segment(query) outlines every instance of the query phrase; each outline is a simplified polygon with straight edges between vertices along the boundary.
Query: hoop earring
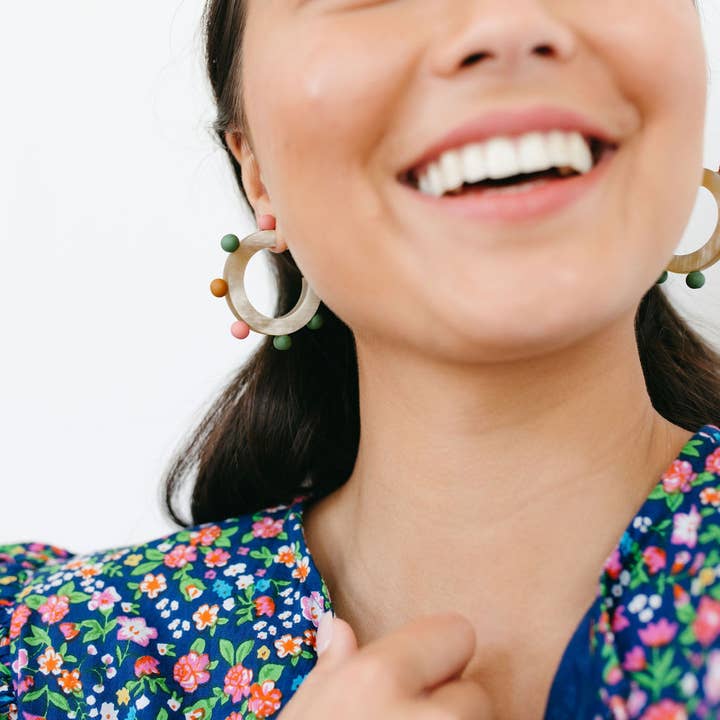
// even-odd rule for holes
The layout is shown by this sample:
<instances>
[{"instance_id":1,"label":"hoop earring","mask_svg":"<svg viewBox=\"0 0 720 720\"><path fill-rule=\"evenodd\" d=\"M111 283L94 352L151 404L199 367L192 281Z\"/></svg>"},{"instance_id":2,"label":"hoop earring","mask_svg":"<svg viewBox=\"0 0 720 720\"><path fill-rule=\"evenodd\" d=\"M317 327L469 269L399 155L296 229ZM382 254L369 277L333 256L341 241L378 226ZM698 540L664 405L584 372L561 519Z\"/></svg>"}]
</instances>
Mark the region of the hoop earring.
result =
<instances>
[{"instance_id":1,"label":"hoop earring","mask_svg":"<svg viewBox=\"0 0 720 720\"><path fill-rule=\"evenodd\" d=\"M668 276L668 271L676 273L688 273L686 277L686 284L693 289L700 289L705 283L705 277L701 270L708 268L720 259L720 174L705 168L702 185L712 194L718 206L718 222L709 241L699 249L689 254L681 255L674 255L671 262L655 284L661 284L665 282Z\"/></svg>"},{"instance_id":2,"label":"hoop earring","mask_svg":"<svg viewBox=\"0 0 720 720\"><path fill-rule=\"evenodd\" d=\"M225 235L221 240L221 246L229 255L225 264L223 278L215 278L210 285L211 293L216 297L225 297L230 310L237 319L231 326L231 334L238 339L243 339L248 336L251 329L259 333L275 336L272 345L279 350L288 350L292 345L290 334L306 326L313 331L323 326L323 316L317 312L321 300L302 276L302 287L299 300L290 312L276 318L267 316L259 312L250 302L247 296L244 284L245 271L250 260L258 251L275 247L278 240L275 229L265 229L253 233L240 240L233 234Z\"/></svg>"}]
</instances>

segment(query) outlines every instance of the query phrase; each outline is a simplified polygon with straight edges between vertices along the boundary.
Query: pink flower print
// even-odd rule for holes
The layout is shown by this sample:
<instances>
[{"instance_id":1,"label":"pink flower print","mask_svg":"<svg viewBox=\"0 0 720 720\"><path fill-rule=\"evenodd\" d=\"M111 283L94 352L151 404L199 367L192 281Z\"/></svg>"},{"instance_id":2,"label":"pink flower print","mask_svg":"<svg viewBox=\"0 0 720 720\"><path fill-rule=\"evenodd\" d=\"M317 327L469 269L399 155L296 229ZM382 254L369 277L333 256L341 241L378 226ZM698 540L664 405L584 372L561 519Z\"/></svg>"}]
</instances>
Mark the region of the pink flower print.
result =
<instances>
[{"instance_id":1,"label":"pink flower print","mask_svg":"<svg viewBox=\"0 0 720 720\"><path fill-rule=\"evenodd\" d=\"M624 616L625 606L620 604L615 611L613 615L611 627L613 632L616 633L624 629L630 625L628 619Z\"/></svg>"},{"instance_id":2,"label":"pink flower print","mask_svg":"<svg viewBox=\"0 0 720 720\"><path fill-rule=\"evenodd\" d=\"M713 643L720 633L720 603L706 595L703 595L700 601L696 617L692 625L694 633L701 645L707 647Z\"/></svg>"},{"instance_id":3,"label":"pink flower print","mask_svg":"<svg viewBox=\"0 0 720 720\"><path fill-rule=\"evenodd\" d=\"M638 630L638 634L645 645L652 647L658 647L666 645L672 641L676 634L678 627L677 623L669 623L666 618L661 618L659 622L649 624L646 628Z\"/></svg>"},{"instance_id":4,"label":"pink flower print","mask_svg":"<svg viewBox=\"0 0 720 720\"><path fill-rule=\"evenodd\" d=\"M614 580L618 578L623 568L620 560L620 556L618 548L615 548L605 562L604 567L610 577Z\"/></svg>"},{"instance_id":5,"label":"pink flower print","mask_svg":"<svg viewBox=\"0 0 720 720\"><path fill-rule=\"evenodd\" d=\"M648 698L647 693L635 686L634 685L627 702L627 710L631 718L637 718L642 709L646 706Z\"/></svg>"},{"instance_id":6,"label":"pink flower print","mask_svg":"<svg viewBox=\"0 0 720 720\"><path fill-rule=\"evenodd\" d=\"M69 609L68 596L62 595L61 596L51 595L45 603L39 606L38 610L41 614L43 622L50 624L55 623L62 619L67 613Z\"/></svg>"},{"instance_id":7,"label":"pink flower print","mask_svg":"<svg viewBox=\"0 0 720 720\"><path fill-rule=\"evenodd\" d=\"M159 674L159 661L154 657L146 655L138 658L134 664L134 670L136 677L141 678L139 677L156 674Z\"/></svg>"},{"instance_id":8,"label":"pink flower print","mask_svg":"<svg viewBox=\"0 0 720 720\"><path fill-rule=\"evenodd\" d=\"M703 567L706 556L705 552L698 552L695 556L692 564L688 571L689 575L694 575Z\"/></svg>"},{"instance_id":9,"label":"pink flower print","mask_svg":"<svg viewBox=\"0 0 720 720\"><path fill-rule=\"evenodd\" d=\"M98 591L94 592L90 601L88 601L88 610L94 610L99 609L102 611L112 610L115 603L120 601L121 597L113 586L105 588L102 592Z\"/></svg>"},{"instance_id":10,"label":"pink flower print","mask_svg":"<svg viewBox=\"0 0 720 720\"><path fill-rule=\"evenodd\" d=\"M705 695L705 699L714 705L720 701L720 650L712 650L708 655L706 674L703 683L703 687Z\"/></svg>"},{"instance_id":11,"label":"pink flower print","mask_svg":"<svg viewBox=\"0 0 720 720\"><path fill-rule=\"evenodd\" d=\"M11 616L9 637L11 640L19 637L21 630L26 623L31 612L30 608L27 605L21 604L16 607Z\"/></svg>"},{"instance_id":12,"label":"pink flower print","mask_svg":"<svg viewBox=\"0 0 720 720\"><path fill-rule=\"evenodd\" d=\"M685 544L691 547L695 547L697 540L697 531L701 522L701 517L693 503L689 513L676 513L673 517L673 521L674 527L671 539L672 544Z\"/></svg>"},{"instance_id":13,"label":"pink flower print","mask_svg":"<svg viewBox=\"0 0 720 720\"><path fill-rule=\"evenodd\" d=\"M173 675L174 678L186 692L193 692L199 685L208 681L211 676L205 669L209 663L209 656L205 654L198 655L195 651L191 652L179 658L174 666Z\"/></svg>"},{"instance_id":14,"label":"pink flower print","mask_svg":"<svg viewBox=\"0 0 720 720\"><path fill-rule=\"evenodd\" d=\"M671 466L661 477L663 486L666 493L671 494L690 491L691 483L698 475L694 471L691 463L684 460L674 460Z\"/></svg>"},{"instance_id":15,"label":"pink flower print","mask_svg":"<svg viewBox=\"0 0 720 720\"><path fill-rule=\"evenodd\" d=\"M628 716L626 702L622 697L615 695L609 698L607 702L609 708L611 712L611 716L612 720L627 720Z\"/></svg>"},{"instance_id":16,"label":"pink flower print","mask_svg":"<svg viewBox=\"0 0 720 720\"><path fill-rule=\"evenodd\" d=\"M325 609L324 607L325 603L324 597L318 591L312 591L310 595L301 597L300 602L302 610L302 614L306 619L311 620L316 627L318 627L321 616Z\"/></svg>"},{"instance_id":17,"label":"pink flower print","mask_svg":"<svg viewBox=\"0 0 720 720\"><path fill-rule=\"evenodd\" d=\"M256 616L266 615L269 617L273 616L275 609L275 602L271 596L264 595L254 599L255 610Z\"/></svg>"},{"instance_id":18,"label":"pink flower print","mask_svg":"<svg viewBox=\"0 0 720 720\"><path fill-rule=\"evenodd\" d=\"M60 624L59 628L66 640L71 640L79 634L80 630L75 622L64 622Z\"/></svg>"},{"instance_id":19,"label":"pink flower print","mask_svg":"<svg viewBox=\"0 0 720 720\"><path fill-rule=\"evenodd\" d=\"M230 554L222 549L216 548L207 553L204 560L205 564L209 567L222 567L226 565L230 556Z\"/></svg>"},{"instance_id":20,"label":"pink flower print","mask_svg":"<svg viewBox=\"0 0 720 720\"><path fill-rule=\"evenodd\" d=\"M627 652L623 661L622 666L625 669L632 672L640 671L647 667L647 663L644 649L640 646L636 645L631 650Z\"/></svg>"},{"instance_id":21,"label":"pink flower print","mask_svg":"<svg viewBox=\"0 0 720 720\"><path fill-rule=\"evenodd\" d=\"M241 663L230 668L226 674L224 680L224 686L223 691L231 697L233 703L237 703L242 698L247 697L250 693L250 686L253 675L252 669L244 667Z\"/></svg>"},{"instance_id":22,"label":"pink flower print","mask_svg":"<svg viewBox=\"0 0 720 720\"><path fill-rule=\"evenodd\" d=\"M665 567L667 555L665 550L656 546L649 546L643 552L643 557L648 568L650 574L655 574Z\"/></svg>"},{"instance_id":23,"label":"pink flower print","mask_svg":"<svg viewBox=\"0 0 720 720\"><path fill-rule=\"evenodd\" d=\"M250 687L251 696L248 702L248 709L252 712L259 718L265 718L276 712L280 707L280 702L282 697L282 693L275 685L274 681L267 680L261 684L255 683Z\"/></svg>"},{"instance_id":24,"label":"pink flower print","mask_svg":"<svg viewBox=\"0 0 720 720\"><path fill-rule=\"evenodd\" d=\"M220 537L222 533L222 531L220 527L216 525L210 525L210 526L191 532L190 537L190 544L193 546L201 545L208 546L214 543L216 539Z\"/></svg>"},{"instance_id":25,"label":"pink flower print","mask_svg":"<svg viewBox=\"0 0 720 720\"><path fill-rule=\"evenodd\" d=\"M686 550L682 550L676 553L671 570L671 574L676 574L683 570L687 563L692 559L692 555Z\"/></svg>"},{"instance_id":26,"label":"pink flower print","mask_svg":"<svg viewBox=\"0 0 720 720\"><path fill-rule=\"evenodd\" d=\"M688 716L684 706L669 699L665 699L648 707L645 713L641 716L640 720L688 720Z\"/></svg>"},{"instance_id":27,"label":"pink flower print","mask_svg":"<svg viewBox=\"0 0 720 720\"><path fill-rule=\"evenodd\" d=\"M720 447L718 447L710 454L706 456L705 467L705 471L713 473L720 475Z\"/></svg>"},{"instance_id":28,"label":"pink flower print","mask_svg":"<svg viewBox=\"0 0 720 720\"><path fill-rule=\"evenodd\" d=\"M13 671L19 679L21 675L21 670L28 666L28 654L25 648L21 648L18 652L18 656L16 660L11 665Z\"/></svg>"},{"instance_id":29,"label":"pink flower print","mask_svg":"<svg viewBox=\"0 0 720 720\"><path fill-rule=\"evenodd\" d=\"M176 546L173 550L166 554L163 561L166 566L173 568L180 568L191 562L195 561L197 557L197 552L195 546L188 546L181 544Z\"/></svg>"},{"instance_id":30,"label":"pink flower print","mask_svg":"<svg viewBox=\"0 0 720 720\"><path fill-rule=\"evenodd\" d=\"M159 636L156 629L152 627L148 627L145 620L140 617L133 617L119 616L117 619L120 626L117 635L117 639L122 640L130 640L143 647L147 647L150 639L155 639Z\"/></svg>"},{"instance_id":31,"label":"pink flower print","mask_svg":"<svg viewBox=\"0 0 720 720\"><path fill-rule=\"evenodd\" d=\"M612 685L616 684L622 680L623 676L622 671L618 665L613 665L608 671L606 676L606 680L608 684Z\"/></svg>"},{"instance_id":32,"label":"pink flower print","mask_svg":"<svg viewBox=\"0 0 720 720\"><path fill-rule=\"evenodd\" d=\"M257 521L252 524L252 533L254 537L271 538L275 537L282 532L283 525L283 521L281 518L276 520L270 517L266 517L261 520Z\"/></svg>"}]
</instances>

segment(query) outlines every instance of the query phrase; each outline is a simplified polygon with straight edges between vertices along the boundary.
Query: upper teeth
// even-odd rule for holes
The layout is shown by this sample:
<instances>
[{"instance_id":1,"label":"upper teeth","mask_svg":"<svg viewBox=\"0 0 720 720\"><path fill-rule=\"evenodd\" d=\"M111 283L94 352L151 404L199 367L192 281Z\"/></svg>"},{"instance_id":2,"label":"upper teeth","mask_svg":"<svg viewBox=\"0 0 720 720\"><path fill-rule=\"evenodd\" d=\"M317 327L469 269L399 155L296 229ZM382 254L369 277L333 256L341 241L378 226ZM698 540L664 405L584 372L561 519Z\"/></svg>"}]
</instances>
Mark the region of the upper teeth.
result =
<instances>
[{"instance_id":1,"label":"upper teeth","mask_svg":"<svg viewBox=\"0 0 720 720\"><path fill-rule=\"evenodd\" d=\"M589 143L582 134L576 131L568 132L556 130L548 132L532 132L516 137L496 137L484 142L475 143L443 153L437 160L426 165L419 177L419 187L422 192L436 196L440 196L460 188L465 182L473 183L488 179L498 179L520 174L547 170L557 166L563 175L575 170L583 175L593 168L593 160Z\"/></svg>"}]
</instances>

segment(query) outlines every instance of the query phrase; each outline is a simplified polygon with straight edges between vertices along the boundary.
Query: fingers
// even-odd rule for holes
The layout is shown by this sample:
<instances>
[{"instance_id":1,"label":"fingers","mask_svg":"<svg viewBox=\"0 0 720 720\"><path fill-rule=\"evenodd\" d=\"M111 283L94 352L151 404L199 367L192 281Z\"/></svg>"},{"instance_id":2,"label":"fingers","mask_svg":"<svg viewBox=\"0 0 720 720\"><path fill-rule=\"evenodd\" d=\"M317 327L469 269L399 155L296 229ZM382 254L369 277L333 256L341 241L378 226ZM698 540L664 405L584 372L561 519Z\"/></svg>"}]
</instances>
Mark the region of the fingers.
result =
<instances>
[{"instance_id":1,"label":"fingers","mask_svg":"<svg viewBox=\"0 0 720 720\"><path fill-rule=\"evenodd\" d=\"M494 717L489 695L475 682L464 678L455 682L445 684L432 691L422 699L412 700L407 703L407 712L401 714L409 720L434 720L451 717L455 720L490 720Z\"/></svg>"},{"instance_id":2,"label":"fingers","mask_svg":"<svg viewBox=\"0 0 720 720\"><path fill-rule=\"evenodd\" d=\"M323 673L334 669L358 651L357 639L351 626L346 621L334 616L330 613L326 613L326 618L324 622L330 621L330 625L327 629L331 631L329 644L323 651L319 652L317 662L313 669L313 673L317 668Z\"/></svg>"},{"instance_id":3,"label":"fingers","mask_svg":"<svg viewBox=\"0 0 720 720\"><path fill-rule=\"evenodd\" d=\"M456 676L460 675L472 657L475 647L475 634L473 625L461 614L454 612L422 616L360 650L360 655L366 655L379 666L385 669L393 682L404 694L414 696L426 689L430 689Z\"/></svg>"}]
</instances>

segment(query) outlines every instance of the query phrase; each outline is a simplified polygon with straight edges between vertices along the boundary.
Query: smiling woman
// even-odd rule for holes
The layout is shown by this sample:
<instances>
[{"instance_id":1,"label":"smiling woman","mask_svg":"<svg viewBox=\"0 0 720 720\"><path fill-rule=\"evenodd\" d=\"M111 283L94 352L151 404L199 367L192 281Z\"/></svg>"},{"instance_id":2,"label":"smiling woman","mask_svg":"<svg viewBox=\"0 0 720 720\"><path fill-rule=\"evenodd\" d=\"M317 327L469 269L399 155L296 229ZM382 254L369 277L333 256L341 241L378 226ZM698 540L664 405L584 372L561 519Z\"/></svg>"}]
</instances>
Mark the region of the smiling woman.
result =
<instances>
[{"instance_id":1,"label":"smiling woman","mask_svg":"<svg viewBox=\"0 0 720 720\"><path fill-rule=\"evenodd\" d=\"M687 0L485 0L308 0L210 0L206 10L207 67L219 110L215 128L262 235L222 238L230 259L267 246L278 283L277 314L291 325L298 296L321 298L319 316L283 339L268 334L181 448L165 478L168 511L182 528L147 544L78 556L56 547L27 544L0 547L0 717L219 718L226 720L388 717L526 720L711 718L720 714L720 357L672 306L662 286L668 271L687 273L688 287L701 288L704 270L720 258L720 221L704 249L688 258L673 258L702 183L720 203L720 175L702 166L708 76L698 8ZM243 272L213 281L212 290L237 311ZM185 482L193 484L189 519L176 506ZM248 316L234 332L242 338L258 320Z\"/></svg>"}]
</instances>

